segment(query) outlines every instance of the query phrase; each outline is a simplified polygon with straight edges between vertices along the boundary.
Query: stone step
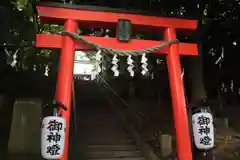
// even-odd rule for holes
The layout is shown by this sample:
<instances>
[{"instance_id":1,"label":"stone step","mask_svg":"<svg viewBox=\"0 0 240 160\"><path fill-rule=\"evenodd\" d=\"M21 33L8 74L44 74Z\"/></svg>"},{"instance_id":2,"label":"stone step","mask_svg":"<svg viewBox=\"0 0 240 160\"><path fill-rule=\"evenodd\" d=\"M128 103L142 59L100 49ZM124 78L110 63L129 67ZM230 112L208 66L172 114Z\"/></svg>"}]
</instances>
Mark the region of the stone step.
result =
<instances>
[{"instance_id":1,"label":"stone step","mask_svg":"<svg viewBox=\"0 0 240 160\"><path fill-rule=\"evenodd\" d=\"M119 139L113 140L101 139L95 140L95 139L93 140L84 140L85 144L92 145L92 144L105 145L113 145L117 144L121 145L130 144L134 144L134 140L131 139L127 140L117 140Z\"/></svg>"},{"instance_id":2,"label":"stone step","mask_svg":"<svg viewBox=\"0 0 240 160\"><path fill-rule=\"evenodd\" d=\"M5 159L1 159L1 156L0 159L3 160L42 160L42 158L41 154L10 154L6 157L3 158Z\"/></svg>"},{"instance_id":3,"label":"stone step","mask_svg":"<svg viewBox=\"0 0 240 160\"><path fill-rule=\"evenodd\" d=\"M94 114L93 113L89 113L89 114L93 114L94 115L90 115L86 117L83 114L82 116L80 115L82 119L81 122L81 123L85 124L83 123L90 123L97 124L106 123L107 121L108 125L110 122L110 124L112 123L116 123L117 121L116 117L112 116L113 115L109 116L108 114L100 115L99 117L98 113Z\"/></svg>"},{"instance_id":4,"label":"stone step","mask_svg":"<svg viewBox=\"0 0 240 160\"><path fill-rule=\"evenodd\" d=\"M116 145L89 145L87 146L87 150L96 151L117 151L115 150L120 151L126 151L133 150L137 151L137 149L136 145L120 145L114 144Z\"/></svg>"},{"instance_id":5,"label":"stone step","mask_svg":"<svg viewBox=\"0 0 240 160\"><path fill-rule=\"evenodd\" d=\"M117 127L115 126L119 123L117 122L116 121L112 119L108 119L98 120L96 118L95 122L94 120L85 120L85 121L83 120L78 124L84 127L85 126L103 127L107 125L106 124L110 127L115 127L113 126Z\"/></svg>"},{"instance_id":6,"label":"stone step","mask_svg":"<svg viewBox=\"0 0 240 160\"><path fill-rule=\"evenodd\" d=\"M104 134L106 135L100 134L95 134L97 135L91 134L83 134L84 138L84 140L90 141L88 140L92 141L96 140L97 142L100 138L100 140L108 140L117 141L115 140L120 141L118 140L123 141L132 141L133 139L133 138L127 135L113 134Z\"/></svg>"},{"instance_id":7,"label":"stone step","mask_svg":"<svg viewBox=\"0 0 240 160\"><path fill-rule=\"evenodd\" d=\"M100 130L102 131L98 130L83 130L82 132L77 135L82 136L84 136L84 139L92 139L101 138L105 139L103 138L114 139L131 139L132 137L128 134L123 131L119 130Z\"/></svg>"},{"instance_id":8,"label":"stone step","mask_svg":"<svg viewBox=\"0 0 240 160\"><path fill-rule=\"evenodd\" d=\"M80 156L84 157L88 160L145 160L141 155L140 151L138 150L134 140L128 132L124 128L118 120L113 111L109 112L111 108L106 108L90 109L88 110L84 110L80 113L79 111L79 128L81 128L76 134L76 139L74 149L79 155L75 156L77 160Z\"/></svg>"},{"instance_id":9,"label":"stone step","mask_svg":"<svg viewBox=\"0 0 240 160\"><path fill-rule=\"evenodd\" d=\"M131 157L137 157L141 156L140 153L140 151L87 151L87 153L86 157L89 158L116 158Z\"/></svg>"},{"instance_id":10,"label":"stone step","mask_svg":"<svg viewBox=\"0 0 240 160\"><path fill-rule=\"evenodd\" d=\"M123 131L125 132L123 129L118 126L115 126L119 124L117 124L115 125L108 125L110 126L102 125L79 125L79 126L81 129L81 131L90 131L101 132L116 131Z\"/></svg>"},{"instance_id":11,"label":"stone step","mask_svg":"<svg viewBox=\"0 0 240 160\"><path fill-rule=\"evenodd\" d=\"M145 158L143 157L124 157L122 158L92 158L87 160L145 160Z\"/></svg>"}]
</instances>

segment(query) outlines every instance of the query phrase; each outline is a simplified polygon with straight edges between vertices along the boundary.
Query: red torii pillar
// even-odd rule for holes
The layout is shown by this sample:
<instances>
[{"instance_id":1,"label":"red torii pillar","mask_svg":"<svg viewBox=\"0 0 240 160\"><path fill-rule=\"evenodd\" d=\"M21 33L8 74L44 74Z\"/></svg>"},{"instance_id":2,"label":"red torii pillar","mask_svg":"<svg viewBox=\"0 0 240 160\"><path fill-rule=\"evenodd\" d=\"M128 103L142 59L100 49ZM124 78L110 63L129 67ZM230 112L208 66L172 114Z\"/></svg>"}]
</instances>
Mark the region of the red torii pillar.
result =
<instances>
[{"instance_id":1,"label":"red torii pillar","mask_svg":"<svg viewBox=\"0 0 240 160\"><path fill-rule=\"evenodd\" d=\"M64 24L64 30L72 32L76 34L79 22L83 26L92 27L94 28L99 27L114 28L119 19L126 19L130 20L134 28L158 29L162 28L165 30L164 35L165 40L176 40L176 29L180 29L193 31L196 30L197 25L197 21L172 18L164 18L123 13L105 12L88 10L83 6L78 6L77 9L61 8L54 6L38 5L37 9L42 23ZM177 152L179 160L192 160L191 144L189 130L185 99L183 84L181 80L181 72L180 55L186 55L197 56L198 54L197 45L192 43L181 43L177 44L173 44L156 52L155 54L167 54L167 60L173 108L177 143ZM61 50L60 66L58 74L57 99L59 101L68 107L68 111L60 110L62 116L66 119L67 123L65 146L64 156L60 160L68 160L69 130L70 125L71 99L71 91L73 75L73 66L75 49L82 50L94 50L85 44L76 42L74 39L66 36L42 34L38 34L36 40L36 47L43 48L60 48ZM138 50L152 47L160 44L163 42L146 40L133 40L128 43L122 43L113 38L84 36L84 38L107 48L110 48L124 50Z\"/></svg>"}]
</instances>

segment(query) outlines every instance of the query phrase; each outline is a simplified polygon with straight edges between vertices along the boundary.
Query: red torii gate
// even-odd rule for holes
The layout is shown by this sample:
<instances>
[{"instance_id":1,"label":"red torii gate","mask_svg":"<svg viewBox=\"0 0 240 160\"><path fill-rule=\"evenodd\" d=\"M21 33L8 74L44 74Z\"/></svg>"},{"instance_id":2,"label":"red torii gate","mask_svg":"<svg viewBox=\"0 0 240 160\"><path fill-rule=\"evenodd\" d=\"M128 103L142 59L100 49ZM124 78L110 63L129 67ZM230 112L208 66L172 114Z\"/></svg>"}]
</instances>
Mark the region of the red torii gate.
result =
<instances>
[{"instance_id":1,"label":"red torii gate","mask_svg":"<svg viewBox=\"0 0 240 160\"><path fill-rule=\"evenodd\" d=\"M37 8L40 19L42 23L60 24L64 24L65 31L76 33L78 28L78 25L96 28L97 27L115 28L118 21L118 19L125 19L130 20L134 28L159 29L164 29L164 40L176 40L176 30L179 29L192 31L196 30L197 24L197 20L188 20L172 18L163 18L152 16L148 16L125 13L120 13L97 11L82 9L76 9L60 7L52 7L44 5L38 5ZM173 108L176 133L178 160L192 160L191 144L186 107L183 84L181 78L181 72L180 55L197 56L198 54L197 45L192 43L181 43L177 44L172 44L156 52L156 54L167 54L167 60L171 92ZM79 42L67 36L44 34L38 34L36 40L36 47L41 48L57 48L61 49L60 66L58 74L57 93L56 97L58 101L62 102L65 106L71 106L71 96L73 73L74 56L75 50L94 50L90 46ZM98 37L90 36L84 36L85 39L100 45L106 48L110 48L124 50L139 50L152 47L161 44L161 41L141 40L136 40L134 39L128 43L120 42L115 38ZM71 108L69 107L67 111L61 110L60 111L62 115L66 120L67 124L64 155L60 160L68 160L69 131L70 123L70 116Z\"/></svg>"}]
</instances>

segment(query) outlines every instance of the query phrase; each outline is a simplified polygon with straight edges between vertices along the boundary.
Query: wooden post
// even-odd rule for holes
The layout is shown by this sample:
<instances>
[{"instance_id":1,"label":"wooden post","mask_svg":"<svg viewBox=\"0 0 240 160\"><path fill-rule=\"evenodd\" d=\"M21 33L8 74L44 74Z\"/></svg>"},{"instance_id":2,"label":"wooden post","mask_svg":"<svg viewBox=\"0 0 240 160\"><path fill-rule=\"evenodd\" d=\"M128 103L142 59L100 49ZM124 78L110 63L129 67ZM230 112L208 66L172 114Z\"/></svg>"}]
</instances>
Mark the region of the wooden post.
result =
<instances>
[{"instance_id":1,"label":"wooden post","mask_svg":"<svg viewBox=\"0 0 240 160\"><path fill-rule=\"evenodd\" d=\"M60 61L60 66L58 74L58 79L56 97L57 100L66 106L67 106L67 110L65 111L62 109L60 109L60 113L62 116L66 121L66 133L64 149L64 154L61 160L68 160L68 155L69 135L70 124L71 108L71 103L73 75L73 69L75 50L75 43L73 39L69 37L65 37L63 38L62 47ZM65 24L64 25L64 29L71 32L76 33L78 28L77 21L73 20L66 20Z\"/></svg>"}]
</instances>

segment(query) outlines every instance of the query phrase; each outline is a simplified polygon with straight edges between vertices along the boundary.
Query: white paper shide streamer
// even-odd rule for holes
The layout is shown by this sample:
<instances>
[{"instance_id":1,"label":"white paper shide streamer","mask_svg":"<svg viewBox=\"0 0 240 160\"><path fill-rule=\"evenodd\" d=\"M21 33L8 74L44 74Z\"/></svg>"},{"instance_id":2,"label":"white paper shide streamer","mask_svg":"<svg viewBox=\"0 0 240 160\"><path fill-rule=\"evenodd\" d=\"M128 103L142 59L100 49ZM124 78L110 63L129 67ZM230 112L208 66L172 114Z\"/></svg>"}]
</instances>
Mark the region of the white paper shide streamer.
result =
<instances>
[{"instance_id":1,"label":"white paper shide streamer","mask_svg":"<svg viewBox=\"0 0 240 160\"><path fill-rule=\"evenodd\" d=\"M18 58L17 53L16 51L13 56L13 60L11 64L12 67L15 67L17 63L17 56Z\"/></svg>"},{"instance_id":2,"label":"white paper shide streamer","mask_svg":"<svg viewBox=\"0 0 240 160\"><path fill-rule=\"evenodd\" d=\"M101 71L101 65L100 67L102 57L101 52L101 50L99 50L96 54L96 59L95 57L97 64L96 63L97 67L97 73L99 74Z\"/></svg>"},{"instance_id":3,"label":"white paper shide streamer","mask_svg":"<svg viewBox=\"0 0 240 160\"><path fill-rule=\"evenodd\" d=\"M43 158L46 159L58 159L62 157L64 149L65 134L66 126L66 122L64 118L55 116L48 116L50 117L45 117L42 122L41 142L41 153Z\"/></svg>"},{"instance_id":4,"label":"white paper shide streamer","mask_svg":"<svg viewBox=\"0 0 240 160\"><path fill-rule=\"evenodd\" d=\"M96 62L95 67L95 69L92 73L91 78L93 81L96 77L96 75L98 75L101 71L102 70L101 67L101 61L102 59L101 50L98 50L95 57Z\"/></svg>"},{"instance_id":5,"label":"white paper shide streamer","mask_svg":"<svg viewBox=\"0 0 240 160\"><path fill-rule=\"evenodd\" d=\"M145 53L144 53L141 58L141 63L142 63L141 67L142 69L141 73L142 75L146 75L146 74L148 71L147 67L148 65L147 60L148 62L148 60Z\"/></svg>"},{"instance_id":6,"label":"white paper shide streamer","mask_svg":"<svg viewBox=\"0 0 240 160\"><path fill-rule=\"evenodd\" d=\"M16 67L18 55L17 55L19 51L19 49L15 51L13 55L11 55L11 53L5 48L4 50L7 57L7 64L8 64L12 67Z\"/></svg>"},{"instance_id":7,"label":"white paper shide streamer","mask_svg":"<svg viewBox=\"0 0 240 160\"><path fill-rule=\"evenodd\" d=\"M181 80L185 79L184 78L184 72L185 74L184 69L183 67L181 74Z\"/></svg>"},{"instance_id":8,"label":"white paper shide streamer","mask_svg":"<svg viewBox=\"0 0 240 160\"><path fill-rule=\"evenodd\" d=\"M133 62L134 62L131 55L129 55L127 59L128 68L127 69L131 77L134 77L134 73L135 74L133 69L134 67Z\"/></svg>"},{"instance_id":9,"label":"white paper shide streamer","mask_svg":"<svg viewBox=\"0 0 240 160\"><path fill-rule=\"evenodd\" d=\"M49 65L46 65L45 67L44 76L49 76L49 72L50 70Z\"/></svg>"},{"instance_id":10,"label":"white paper shide streamer","mask_svg":"<svg viewBox=\"0 0 240 160\"><path fill-rule=\"evenodd\" d=\"M118 64L117 64L119 60L118 59L116 54L115 54L112 59L112 65L113 65L111 69L113 72L115 77L118 77L119 75Z\"/></svg>"},{"instance_id":11,"label":"white paper shide streamer","mask_svg":"<svg viewBox=\"0 0 240 160\"><path fill-rule=\"evenodd\" d=\"M192 122L194 138L194 142L197 148L202 150L206 150L210 149L214 147L214 132L213 121L213 117L211 113L205 112L201 112L199 113L195 113L192 117Z\"/></svg>"}]
</instances>

